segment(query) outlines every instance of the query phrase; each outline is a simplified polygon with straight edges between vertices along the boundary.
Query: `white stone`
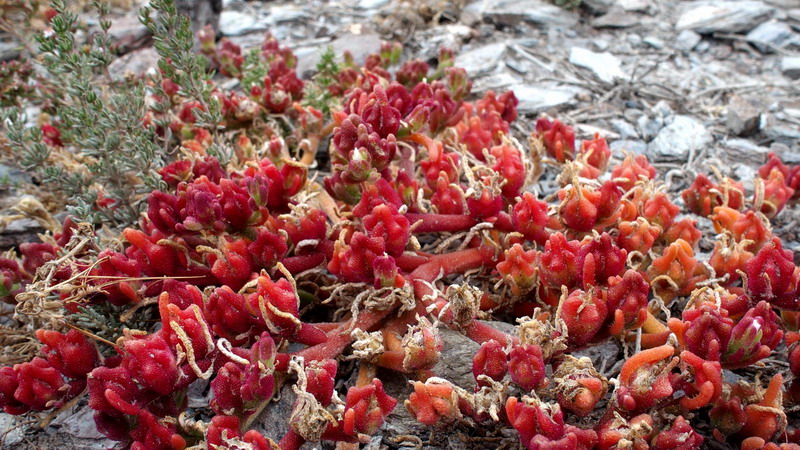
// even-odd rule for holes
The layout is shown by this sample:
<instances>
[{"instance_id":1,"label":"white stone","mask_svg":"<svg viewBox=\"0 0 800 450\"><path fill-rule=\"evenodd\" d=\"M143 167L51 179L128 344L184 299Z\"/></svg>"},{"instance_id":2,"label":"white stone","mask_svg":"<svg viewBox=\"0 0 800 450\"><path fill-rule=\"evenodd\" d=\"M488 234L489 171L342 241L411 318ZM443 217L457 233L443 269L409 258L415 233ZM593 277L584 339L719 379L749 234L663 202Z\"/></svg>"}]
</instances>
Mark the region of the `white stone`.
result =
<instances>
[{"instance_id":1,"label":"white stone","mask_svg":"<svg viewBox=\"0 0 800 450\"><path fill-rule=\"evenodd\" d=\"M579 47L572 47L570 51L569 62L574 65L585 68L594 73L597 78L606 83L611 84L618 80L626 78L625 73L621 70L620 62L615 56L610 53L598 53Z\"/></svg>"},{"instance_id":2,"label":"white stone","mask_svg":"<svg viewBox=\"0 0 800 450\"><path fill-rule=\"evenodd\" d=\"M507 71L500 71L500 72L475 79L473 83L472 92L475 93L481 93L490 90L499 91L508 89L512 85L517 85L523 81L520 77L512 74Z\"/></svg>"},{"instance_id":3,"label":"white stone","mask_svg":"<svg viewBox=\"0 0 800 450\"><path fill-rule=\"evenodd\" d=\"M651 35L644 37L643 42L652 47L656 49L662 49L665 45L663 40L656 36Z\"/></svg>"},{"instance_id":4,"label":"white stone","mask_svg":"<svg viewBox=\"0 0 800 450\"><path fill-rule=\"evenodd\" d=\"M647 11L651 3L649 0L617 0L616 4L621 7L624 11L633 12L643 12Z\"/></svg>"},{"instance_id":5,"label":"white stone","mask_svg":"<svg viewBox=\"0 0 800 450\"><path fill-rule=\"evenodd\" d=\"M617 7L615 7L607 13L592 20L591 25L596 28L627 28L636 26L641 24L641 19L640 15L626 12Z\"/></svg>"},{"instance_id":6,"label":"white stone","mask_svg":"<svg viewBox=\"0 0 800 450\"><path fill-rule=\"evenodd\" d=\"M698 44L703 39L701 35L691 30L686 29L680 32L676 38L675 37L674 45L676 49L681 50L685 52L689 52L693 50Z\"/></svg>"}]
</instances>

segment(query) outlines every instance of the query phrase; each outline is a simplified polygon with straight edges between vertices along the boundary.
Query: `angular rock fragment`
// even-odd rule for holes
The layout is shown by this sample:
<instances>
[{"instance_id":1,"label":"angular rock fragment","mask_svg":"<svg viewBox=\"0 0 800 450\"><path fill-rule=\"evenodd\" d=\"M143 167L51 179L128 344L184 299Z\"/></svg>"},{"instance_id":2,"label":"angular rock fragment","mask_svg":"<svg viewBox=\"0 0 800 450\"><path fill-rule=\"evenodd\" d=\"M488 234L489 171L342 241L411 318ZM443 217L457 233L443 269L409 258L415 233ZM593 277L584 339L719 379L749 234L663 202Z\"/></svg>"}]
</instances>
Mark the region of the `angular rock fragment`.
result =
<instances>
[{"instance_id":1,"label":"angular rock fragment","mask_svg":"<svg viewBox=\"0 0 800 450\"><path fill-rule=\"evenodd\" d=\"M784 76L794 80L800 79L800 57L796 56L784 56L781 61L781 70Z\"/></svg>"},{"instance_id":2,"label":"angular rock fragment","mask_svg":"<svg viewBox=\"0 0 800 450\"><path fill-rule=\"evenodd\" d=\"M747 32L774 15L775 9L761 1L748 1L701 1L689 2L685 4L683 11L676 24L676 29L681 30L690 29L702 34L709 34L717 32L732 33Z\"/></svg>"},{"instance_id":3,"label":"angular rock fragment","mask_svg":"<svg viewBox=\"0 0 800 450\"><path fill-rule=\"evenodd\" d=\"M676 115L668 125L661 129L655 139L648 144L648 151L656 160L671 160L686 161L692 152L696 152L713 142L713 137L703 124L693 117L682 115Z\"/></svg>"},{"instance_id":4,"label":"angular rock fragment","mask_svg":"<svg viewBox=\"0 0 800 450\"><path fill-rule=\"evenodd\" d=\"M726 124L732 133L739 136L747 136L752 134L757 131L760 119L760 112L752 103L735 94L730 100L727 109Z\"/></svg>"},{"instance_id":5,"label":"angular rock fragment","mask_svg":"<svg viewBox=\"0 0 800 450\"><path fill-rule=\"evenodd\" d=\"M772 53L790 43L796 39L796 35L789 26L782 22L770 21L762 24L750 31L746 36L747 41L754 45L757 49L763 53Z\"/></svg>"}]
</instances>

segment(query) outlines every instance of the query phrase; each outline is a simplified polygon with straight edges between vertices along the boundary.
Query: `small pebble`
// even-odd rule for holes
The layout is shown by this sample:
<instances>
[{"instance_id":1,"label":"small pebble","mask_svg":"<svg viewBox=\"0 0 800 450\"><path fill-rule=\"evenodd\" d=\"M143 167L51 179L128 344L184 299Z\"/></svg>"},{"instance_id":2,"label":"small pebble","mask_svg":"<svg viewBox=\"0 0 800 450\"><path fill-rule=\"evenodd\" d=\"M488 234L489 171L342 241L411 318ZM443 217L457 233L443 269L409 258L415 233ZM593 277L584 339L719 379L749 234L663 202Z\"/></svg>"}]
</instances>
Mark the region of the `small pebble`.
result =
<instances>
[{"instance_id":1,"label":"small pebble","mask_svg":"<svg viewBox=\"0 0 800 450\"><path fill-rule=\"evenodd\" d=\"M656 49L660 49L664 48L664 42L659 38L655 36L648 36L644 38L643 42L652 47Z\"/></svg>"},{"instance_id":2,"label":"small pebble","mask_svg":"<svg viewBox=\"0 0 800 450\"><path fill-rule=\"evenodd\" d=\"M600 39L598 39L593 42L593 47L594 45L595 49L602 52L608 49L609 45L609 44L606 40Z\"/></svg>"},{"instance_id":3,"label":"small pebble","mask_svg":"<svg viewBox=\"0 0 800 450\"><path fill-rule=\"evenodd\" d=\"M636 47L640 46L642 42L642 37L637 34L629 34L626 39L628 42L632 47Z\"/></svg>"}]
</instances>

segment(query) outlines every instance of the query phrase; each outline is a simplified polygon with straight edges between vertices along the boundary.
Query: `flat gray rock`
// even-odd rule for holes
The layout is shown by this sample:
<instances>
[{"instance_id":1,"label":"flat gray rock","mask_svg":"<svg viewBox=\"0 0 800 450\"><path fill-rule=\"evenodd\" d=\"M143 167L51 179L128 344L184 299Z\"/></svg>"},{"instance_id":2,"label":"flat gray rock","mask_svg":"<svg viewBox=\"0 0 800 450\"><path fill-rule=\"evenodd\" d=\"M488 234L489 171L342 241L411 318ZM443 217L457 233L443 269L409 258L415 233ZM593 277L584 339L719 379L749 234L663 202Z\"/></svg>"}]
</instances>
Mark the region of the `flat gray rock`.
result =
<instances>
[{"instance_id":1,"label":"flat gray rock","mask_svg":"<svg viewBox=\"0 0 800 450\"><path fill-rule=\"evenodd\" d=\"M514 92L519 101L518 107L518 111L523 114L535 114L559 107L574 104L576 95L584 90L570 86L563 86L552 84L550 85L526 85L513 87Z\"/></svg>"},{"instance_id":2,"label":"flat gray rock","mask_svg":"<svg viewBox=\"0 0 800 450\"><path fill-rule=\"evenodd\" d=\"M615 56L610 53L605 52L601 53L594 52L580 47L572 47L570 51L569 62L574 65L588 69L601 81L608 84L613 84L617 81L627 77L621 68L620 62Z\"/></svg>"},{"instance_id":3,"label":"flat gray rock","mask_svg":"<svg viewBox=\"0 0 800 450\"><path fill-rule=\"evenodd\" d=\"M39 242L38 234L45 232L44 228L37 222L32 219L24 218L8 223L0 232L0 249L5 250L12 248L16 248L23 243L30 242ZM8 203L15 204L15 199L7 199ZM0 199L1 203L6 203L6 199Z\"/></svg>"},{"instance_id":4,"label":"flat gray rock","mask_svg":"<svg viewBox=\"0 0 800 450\"><path fill-rule=\"evenodd\" d=\"M794 8L800 8L800 0L766 0L766 2L774 6L787 9Z\"/></svg>"},{"instance_id":5,"label":"flat gray rock","mask_svg":"<svg viewBox=\"0 0 800 450\"><path fill-rule=\"evenodd\" d=\"M776 142L770 145L769 150L775 153L779 156L784 163L789 164L800 164L800 152L795 151L786 144Z\"/></svg>"},{"instance_id":6,"label":"flat gray rock","mask_svg":"<svg viewBox=\"0 0 800 450\"><path fill-rule=\"evenodd\" d=\"M13 186L14 185L20 183L26 182L30 182L32 178L31 175L15 167L0 163L0 183L7 183Z\"/></svg>"},{"instance_id":7,"label":"flat gray rock","mask_svg":"<svg viewBox=\"0 0 800 450\"><path fill-rule=\"evenodd\" d=\"M772 53L781 48L796 40L796 36L792 29L785 23L776 21L769 21L763 23L749 32L746 36L747 41L754 45L757 49L763 53Z\"/></svg>"},{"instance_id":8,"label":"flat gray rock","mask_svg":"<svg viewBox=\"0 0 800 450\"><path fill-rule=\"evenodd\" d=\"M255 14L229 10L221 12L219 25L222 36L237 36L258 31L262 31L267 29L266 24L262 21Z\"/></svg>"},{"instance_id":9,"label":"flat gray rock","mask_svg":"<svg viewBox=\"0 0 800 450\"><path fill-rule=\"evenodd\" d=\"M723 141L721 146L724 150L723 154L725 155L727 160L731 162L745 163L751 167L763 164L766 160L770 149L765 147L760 146L747 139L734 138ZM744 181L747 179L740 179Z\"/></svg>"},{"instance_id":10,"label":"flat gray rock","mask_svg":"<svg viewBox=\"0 0 800 450\"><path fill-rule=\"evenodd\" d=\"M306 7L288 4L283 4L281 5L276 5L271 7L269 11L269 22L276 24L308 19L312 17L312 12Z\"/></svg>"},{"instance_id":11,"label":"flat gray rock","mask_svg":"<svg viewBox=\"0 0 800 450\"><path fill-rule=\"evenodd\" d=\"M155 49L151 47L139 49L126 54L121 57L114 60L108 67L109 72L114 80L121 80L128 76L139 76L152 69L156 69L159 58L160 58Z\"/></svg>"},{"instance_id":12,"label":"flat gray rock","mask_svg":"<svg viewBox=\"0 0 800 450\"><path fill-rule=\"evenodd\" d=\"M97 430L95 423L93 418L95 411L87 406L78 408L74 407L66 410L60 414L51 422L51 426L55 426L59 427L59 432L65 433L77 438L97 440L98 448L105 448L108 446L113 446L115 442L109 439Z\"/></svg>"},{"instance_id":13,"label":"flat gray rock","mask_svg":"<svg viewBox=\"0 0 800 450\"><path fill-rule=\"evenodd\" d=\"M539 0L480 0L469 4L464 11L495 23L506 26L514 26L522 22L532 23L541 25L570 27L576 25L579 20L578 14L559 7L550 2Z\"/></svg>"},{"instance_id":14,"label":"flat gray rock","mask_svg":"<svg viewBox=\"0 0 800 450\"><path fill-rule=\"evenodd\" d=\"M622 139L612 141L609 145L610 149L617 155L621 154L621 152L631 152L638 155L647 153L647 145L644 141L638 140L628 140Z\"/></svg>"},{"instance_id":15,"label":"flat gray rock","mask_svg":"<svg viewBox=\"0 0 800 450\"><path fill-rule=\"evenodd\" d=\"M132 15L127 15L111 21L113 22L108 32L112 40L113 46L118 54L124 54L150 44L152 38L146 27L139 21L138 16Z\"/></svg>"},{"instance_id":16,"label":"flat gray rock","mask_svg":"<svg viewBox=\"0 0 800 450\"><path fill-rule=\"evenodd\" d=\"M619 8L616 7L607 13L591 21L592 26L596 28L626 28L633 27L641 23L640 15L626 12Z\"/></svg>"},{"instance_id":17,"label":"flat gray rock","mask_svg":"<svg viewBox=\"0 0 800 450\"><path fill-rule=\"evenodd\" d=\"M518 76L514 75L508 71L500 71L500 72L482 77L474 80L472 90L473 93L482 93L491 90L498 92L507 90L512 86L518 85L524 81Z\"/></svg>"},{"instance_id":18,"label":"flat gray rock","mask_svg":"<svg viewBox=\"0 0 800 450\"><path fill-rule=\"evenodd\" d=\"M20 46L12 41L4 42L6 41L0 41L0 62L8 61L14 59L18 57L20 53Z\"/></svg>"},{"instance_id":19,"label":"flat gray rock","mask_svg":"<svg viewBox=\"0 0 800 450\"><path fill-rule=\"evenodd\" d=\"M458 54L464 42L469 40L475 34L475 30L471 27L459 23L455 24L440 25L436 27L418 31L416 34L413 44L417 45L416 57L423 60L432 60L438 58L439 52L442 47L454 50ZM413 48L413 45L408 47Z\"/></svg>"},{"instance_id":20,"label":"flat gray rock","mask_svg":"<svg viewBox=\"0 0 800 450\"><path fill-rule=\"evenodd\" d=\"M279 400L270 402L253 422L252 428L266 436L278 442L288 430L289 426L288 420L293 411L296 395L292 388L297 379L291 378L281 388L278 394L273 397Z\"/></svg>"},{"instance_id":21,"label":"flat gray rock","mask_svg":"<svg viewBox=\"0 0 800 450\"><path fill-rule=\"evenodd\" d=\"M444 345L441 356L439 360L432 370L437 376L448 380L459 386L466 388L476 385L472 371L472 359L481 346L459 332L443 327L439 329Z\"/></svg>"},{"instance_id":22,"label":"flat gray rock","mask_svg":"<svg viewBox=\"0 0 800 450\"><path fill-rule=\"evenodd\" d=\"M362 64L367 56L372 53L376 53L380 50L381 40L379 35L372 33L365 33L361 34L347 33L331 41L329 45L332 47L335 54L340 55L346 50L350 52L353 57L356 64ZM311 72L315 71L317 65L323 52L327 50L328 45L315 45L311 47L298 48L295 52L298 58L297 69L298 76L305 77Z\"/></svg>"},{"instance_id":23,"label":"flat gray rock","mask_svg":"<svg viewBox=\"0 0 800 450\"><path fill-rule=\"evenodd\" d=\"M500 42L476 48L462 53L455 58L455 66L464 68L471 77L474 78L494 71L499 65L506 51L506 43Z\"/></svg>"},{"instance_id":24,"label":"flat gray rock","mask_svg":"<svg viewBox=\"0 0 800 450\"><path fill-rule=\"evenodd\" d=\"M781 124L770 124L763 130L766 136L776 141L783 142L788 144L796 142L800 137L800 130L798 130L796 126L789 126Z\"/></svg>"},{"instance_id":25,"label":"flat gray rock","mask_svg":"<svg viewBox=\"0 0 800 450\"><path fill-rule=\"evenodd\" d=\"M24 429L20 424L21 421L19 417L4 413L5 412L0 412L0 430L4 430L0 435L0 447L5 448L12 448L22 442Z\"/></svg>"},{"instance_id":26,"label":"flat gray rock","mask_svg":"<svg viewBox=\"0 0 800 450\"><path fill-rule=\"evenodd\" d=\"M701 122L692 117L684 115L676 115L658 134L648 145L648 152L652 154L655 159L686 161L692 151L696 152L713 142L713 137Z\"/></svg>"},{"instance_id":27,"label":"flat gray rock","mask_svg":"<svg viewBox=\"0 0 800 450\"><path fill-rule=\"evenodd\" d=\"M683 11L676 24L676 29L681 30L690 29L702 34L709 34L717 32L730 33L748 32L774 15L775 9L761 1L700 1L684 3Z\"/></svg>"}]
</instances>

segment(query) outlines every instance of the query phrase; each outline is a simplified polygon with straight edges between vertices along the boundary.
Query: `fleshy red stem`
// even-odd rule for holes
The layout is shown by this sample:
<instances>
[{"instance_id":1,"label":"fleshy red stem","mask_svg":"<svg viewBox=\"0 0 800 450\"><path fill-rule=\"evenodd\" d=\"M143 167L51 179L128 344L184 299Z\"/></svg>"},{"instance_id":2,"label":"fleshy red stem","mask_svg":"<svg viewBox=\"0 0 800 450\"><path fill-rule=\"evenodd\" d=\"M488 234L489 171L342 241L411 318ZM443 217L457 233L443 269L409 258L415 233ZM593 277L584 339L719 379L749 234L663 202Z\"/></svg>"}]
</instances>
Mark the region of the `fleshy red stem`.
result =
<instances>
[{"instance_id":1,"label":"fleshy red stem","mask_svg":"<svg viewBox=\"0 0 800 450\"><path fill-rule=\"evenodd\" d=\"M504 212L500 212L497 216L493 223L495 230L503 232L511 232L515 231L515 230L512 224L511 217L508 213Z\"/></svg>"},{"instance_id":2,"label":"fleshy red stem","mask_svg":"<svg viewBox=\"0 0 800 450\"><path fill-rule=\"evenodd\" d=\"M411 272L423 264L427 263L432 256L421 252L414 253L410 252L406 252L395 258L395 262L400 270L407 272Z\"/></svg>"},{"instance_id":3,"label":"fleshy red stem","mask_svg":"<svg viewBox=\"0 0 800 450\"><path fill-rule=\"evenodd\" d=\"M518 342L518 338L511 336L504 332L486 323L475 320L465 327L464 331L466 336L475 342L479 344L492 340L495 340L505 345Z\"/></svg>"},{"instance_id":4,"label":"fleshy red stem","mask_svg":"<svg viewBox=\"0 0 800 450\"><path fill-rule=\"evenodd\" d=\"M328 340L320 344L306 348L297 352L290 354L281 353L277 355L275 365L277 371L284 371L288 370L288 364L290 357L294 355L302 357L307 361L311 361L337 357L353 341L350 333L352 329L359 328L363 330L371 330L382 320L393 311L393 307L381 311L369 310L360 313L357 318L356 323L352 325L352 319L345 322L328 333Z\"/></svg>"},{"instance_id":5,"label":"fleshy red stem","mask_svg":"<svg viewBox=\"0 0 800 450\"><path fill-rule=\"evenodd\" d=\"M438 277L440 273L444 276L453 273L458 273L492 263L494 254L493 250L486 247L477 247L457 252L436 256L428 263L415 270L410 276L414 283L415 295L417 299L417 306L414 313L422 315L427 314L428 307L435 302L436 308L433 314L438 317L448 301L441 297L431 301L433 291L428 284ZM464 328L465 335L474 341L480 343L493 339L506 344L516 339L482 322L474 321ZM440 319L451 328L458 328L454 320L452 310L448 310Z\"/></svg>"},{"instance_id":6,"label":"fleshy red stem","mask_svg":"<svg viewBox=\"0 0 800 450\"><path fill-rule=\"evenodd\" d=\"M290 428L289 430L280 441L278 445L281 450L299 450L303 444L305 444L306 440L292 429Z\"/></svg>"},{"instance_id":7,"label":"fleshy red stem","mask_svg":"<svg viewBox=\"0 0 800 450\"><path fill-rule=\"evenodd\" d=\"M282 259L281 262L291 274L295 275L309 269L319 266L326 258L324 253L314 253L314 254L295 256L287 257Z\"/></svg>"},{"instance_id":8,"label":"fleshy red stem","mask_svg":"<svg viewBox=\"0 0 800 450\"><path fill-rule=\"evenodd\" d=\"M313 325L317 328L325 332L326 334L329 333L340 326L340 322L319 322L311 324Z\"/></svg>"},{"instance_id":9,"label":"fleshy red stem","mask_svg":"<svg viewBox=\"0 0 800 450\"><path fill-rule=\"evenodd\" d=\"M518 339L486 323L475 320L463 327L456 323L452 310L449 309L441 314L448 302L444 299L440 297L435 303L435 308L432 312L433 315L439 317L442 322L450 328L461 331L470 339L479 344L481 344L490 340L495 340L505 345L511 343L517 343ZM423 309L419 307L420 302L418 302L418 307L412 312L415 314L423 314Z\"/></svg>"},{"instance_id":10,"label":"fleshy red stem","mask_svg":"<svg viewBox=\"0 0 800 450\"><path fill-rule=\"evenodd\" d=\"M438 277L440 273L444 275L461 272L480 266L485 262L492 260L493 252L490 248L477 247L448 254L434 256L426 263L419 266L409 276L414 288L418 309L422 303L419 299L432 292L424 282L430 283ZM366 331L372 330L377 324L394 311L394 307L383 310L368 310L360 313L357 318L356 323L352 325L352 319L342 324L328 333L328 340L324 343L307 348L292 354L281 353L277 355L275 365L277 371L287 371L289 358L294 355L303 357L307 361L318 360L337 357L352 341L350 331L356 327ZM423 306L421 314L425 314Z\"/></svg>"},{"instance_id":11,"label":"fleshy red stem","mask_svg":"<svg viewBox=\"0 0 800 450\"><path fill-rule=\"evenodd\" d=\"M413 230L416 233L447 232L455 232L468 230L477 224L477 220L467 215L459 214L408 213L404 215L412 225L422 220Z\"/></svg>"},{"instance_id":12,"label":"fleshy red stem","mask_svg":"<svg viewBox=\"0 0 800 450\"><path fill-rule=\"evenodd\" d=\"M386 368L403 373L409 372L403 367L403 362L405 358L405 351L396 351L386 350L375 359L375 364L381 367Z\"/></svg>"},{"instance_id":13,"label":"fleshy red stem","mask_svg":"<svg viewBox=\"0 0 800 450\"><path fill-rule=\"evenodd\" d=\"M431 284L440 274L444 276L455 273L463 272L474 268L481 267L484 263L492 261L494 251L486 247L477 247L441 255L437 255L433 257L426 263L420 266L411 273L409 277L413 284L415 295L419 298L432 293L431 289L427 286L426 282Z\"/></svg>"},{"instance_id":14,"label":"fleshy red stem","mask_svg":"<svg viewBox=\"0 0 800 450\"><path fill-rule=\"evenodd\" d=\"M302 323L301 328L294 336L294 340L299 343L306 345L317 345L323 343L327 340L327 336L325 332L312 324L306 323Z\"/></svg>"}]
</instances>

